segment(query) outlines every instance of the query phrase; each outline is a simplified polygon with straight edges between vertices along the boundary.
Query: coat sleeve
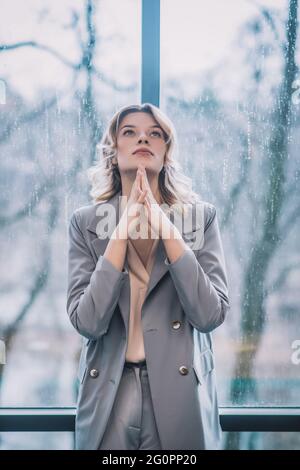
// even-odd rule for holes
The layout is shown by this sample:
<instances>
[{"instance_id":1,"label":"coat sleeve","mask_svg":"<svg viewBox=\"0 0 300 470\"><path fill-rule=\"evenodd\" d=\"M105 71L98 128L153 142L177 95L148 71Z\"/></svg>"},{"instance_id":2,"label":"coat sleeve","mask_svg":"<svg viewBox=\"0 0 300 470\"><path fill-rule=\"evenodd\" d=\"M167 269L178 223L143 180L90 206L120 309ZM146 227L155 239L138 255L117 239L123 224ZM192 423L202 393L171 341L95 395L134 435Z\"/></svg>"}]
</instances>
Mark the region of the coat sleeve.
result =
<instances>
[{"instance_id":1,"label":"coat sleeve","mask_svg":"<svg viewBox=\"0 0 300 470\"><path fill-rule=\"evenodd\" d=\"M170 263L167 257L164 262L167 264L182 306L192 326L204 333L210 332L223 323L227 312L230 308L228 293L226 268L221 238L215 206L211 204L210 217L206 225L204 233L204 242L196 257L195 253L189 248L174 262Z\"/></svg>"},{"instance_id":2,"label":"coat sleeve","mask_svg":"<svg viewBox=\"0 0 300 470\"><path fill-rule=\"evenodd\" d=\"M96 339L105 334L109 326L110 321L116 307L124 280L128 274L127 270L120 271L114 267L112 263L104 257L100 255L96 264L82 234L78 221L78 210L72 214L69 224L68 278L67 297L67 302L66 306L68 315L73 326L80 334L89 339Z\"/></svg>"}]
</instances>

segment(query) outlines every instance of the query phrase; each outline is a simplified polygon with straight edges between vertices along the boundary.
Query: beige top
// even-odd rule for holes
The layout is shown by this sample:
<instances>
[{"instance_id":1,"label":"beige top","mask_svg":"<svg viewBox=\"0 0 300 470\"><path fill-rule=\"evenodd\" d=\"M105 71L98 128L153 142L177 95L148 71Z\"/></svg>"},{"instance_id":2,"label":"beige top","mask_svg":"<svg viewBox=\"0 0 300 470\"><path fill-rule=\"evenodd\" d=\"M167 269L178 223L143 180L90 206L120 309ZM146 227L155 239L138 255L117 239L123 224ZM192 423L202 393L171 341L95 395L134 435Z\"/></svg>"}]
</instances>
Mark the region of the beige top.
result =
<instances>
[{"instance_id":1,"label":"beige top","mask_svg":"<svg viewBox=\"0 0 300 470\"><path fill-rule=\"evenodd\" d=\"M128 345L126 355L126 361L137 362L145 359L143 331L141 317L141 309L143 304L149 281L151 272L154 262L156 250L159 238L149 239L152 244L145 267L140 257L131 240L128 238L127 253L127 262L130 281L130 309Z\"/></svg>"}]
</instances>

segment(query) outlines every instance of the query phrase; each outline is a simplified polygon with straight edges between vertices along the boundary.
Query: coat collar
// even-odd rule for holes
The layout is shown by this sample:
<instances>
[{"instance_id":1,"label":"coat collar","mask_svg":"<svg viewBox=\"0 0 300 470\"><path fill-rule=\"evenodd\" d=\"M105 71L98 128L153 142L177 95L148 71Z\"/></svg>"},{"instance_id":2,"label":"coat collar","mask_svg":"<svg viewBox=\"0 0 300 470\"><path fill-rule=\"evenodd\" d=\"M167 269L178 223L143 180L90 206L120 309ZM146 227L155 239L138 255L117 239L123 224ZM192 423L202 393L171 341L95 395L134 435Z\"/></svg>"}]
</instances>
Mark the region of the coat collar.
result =
<instances>
[{"instance_id":1,"label":"coat collar","mask_svg":"<svg viewBox=\"0 0 300 470\"><path fill-rule=\"evenodd\" d=\"M105 234L98 229L102 226L98 225L101 217L98 212L101 205L106 204L110 204L112 208L111 213L109 213L109 219L111 224L115 220L116 225L119 220L119 208L120 206L119 199L122 193L119 191L112 196L109 200L97 203L93 206L93 210L91 219L86 228L93 233L97 234L97 236L101 238L101 236ZM97 225L99 226L97 230Z\"/></svg>"}]
</instances>

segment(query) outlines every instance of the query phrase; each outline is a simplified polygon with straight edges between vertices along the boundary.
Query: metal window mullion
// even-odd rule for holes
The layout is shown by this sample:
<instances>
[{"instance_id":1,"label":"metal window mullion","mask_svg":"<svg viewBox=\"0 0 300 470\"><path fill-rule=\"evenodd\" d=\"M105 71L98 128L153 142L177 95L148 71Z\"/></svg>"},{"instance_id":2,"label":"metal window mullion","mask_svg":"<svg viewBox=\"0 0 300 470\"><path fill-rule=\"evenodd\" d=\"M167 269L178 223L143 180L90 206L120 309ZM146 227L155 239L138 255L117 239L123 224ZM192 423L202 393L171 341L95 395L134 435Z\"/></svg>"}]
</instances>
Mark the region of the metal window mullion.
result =
<instances>
[{"instance_id":1,"label":"metal window mullion","mask_svg":"<svg viewBox=\"0 0 300 470\"><path fill-rule=\"evenodd\" d=\"M149 102L159 107L160 99L160 0L142 0L142 26L141 31L142 35L141 60L141 103Z\"/></svg>"}]
</instances>

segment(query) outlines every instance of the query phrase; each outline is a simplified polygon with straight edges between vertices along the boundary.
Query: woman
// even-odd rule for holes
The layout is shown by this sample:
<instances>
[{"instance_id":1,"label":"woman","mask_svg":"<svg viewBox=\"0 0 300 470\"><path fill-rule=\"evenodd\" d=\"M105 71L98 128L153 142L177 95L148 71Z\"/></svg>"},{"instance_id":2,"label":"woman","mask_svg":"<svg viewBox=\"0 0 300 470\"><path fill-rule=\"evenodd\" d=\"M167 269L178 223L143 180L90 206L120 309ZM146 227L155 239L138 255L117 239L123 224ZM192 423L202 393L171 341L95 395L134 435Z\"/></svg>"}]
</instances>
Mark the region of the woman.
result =
<instances>
[{"instance_id":1,"label":"woman","mask_svg":"<svg viewBox=\"0 0 300 470\"><path fill-rule=\"evenodd\" d=\"M69 228L69 249L67 311L73 326L84 339L78 371L79 385L75 434L76 449L214 449L220 446L220 431L211 332L223 322L229 307L225 262L215 206L200 199L191 189L191 180L181 173L179 163L173 158L177 143L174 125L161 110L153 105L147 103L123 107L113 116L101 141L102 159L87 171L92 183L93 204L78 208L71 216Z\"/></svg>"}]
</instances>

